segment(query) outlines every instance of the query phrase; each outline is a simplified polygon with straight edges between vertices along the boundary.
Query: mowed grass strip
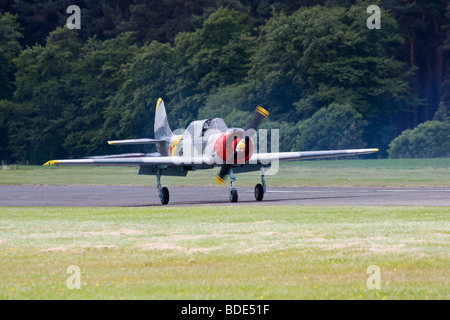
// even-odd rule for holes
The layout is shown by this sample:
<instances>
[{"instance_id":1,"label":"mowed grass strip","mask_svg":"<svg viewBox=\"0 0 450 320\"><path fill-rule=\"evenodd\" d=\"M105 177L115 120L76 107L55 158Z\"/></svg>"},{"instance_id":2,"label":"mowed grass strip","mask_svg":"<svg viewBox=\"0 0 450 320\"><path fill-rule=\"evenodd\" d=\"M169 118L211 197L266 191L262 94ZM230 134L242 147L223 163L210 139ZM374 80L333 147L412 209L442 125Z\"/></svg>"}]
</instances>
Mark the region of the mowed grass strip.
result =
<instances>
[{"instance_id":1,"label":"mowed grass strip","mask_svg":"<svg viewBox=\"0 0 450 320\"><path fill-rule=\"evenodd\" d=\"M333 186L402 187L436 187L449 186L450 176L450 159L384 159L379 160L325 160L315 161L281 162L275 175L266 175L267 185L272 186ZM109 185L156 185L156 177L138 175L138 167L93 167L17 166L11 165L0 170L0 184L80 185L90 184ZM162 176L163 185L185 185L208 186L217 185L214 179L218 169L189 172L187 177L174 177ZM253 186L260 182L260 172L237 174L237 186Z\"/></svg>"},{"instance_id":2,"label":"mowed grass strip","mask_svg":"<svg viewBox=\"0 0 450 320\"><path fill-rule=\"evenodd\" d=\"M0 299L446 299L450 298L448 279L449 263L450 207L242 207L231 207L135 208L0 208ZM66 272L72 264L80 268L81 289L68 289L67 280L73 275ZM380 267L380 289L369 289L367 268L373 265Z\"/></svg>"}]
</instances>

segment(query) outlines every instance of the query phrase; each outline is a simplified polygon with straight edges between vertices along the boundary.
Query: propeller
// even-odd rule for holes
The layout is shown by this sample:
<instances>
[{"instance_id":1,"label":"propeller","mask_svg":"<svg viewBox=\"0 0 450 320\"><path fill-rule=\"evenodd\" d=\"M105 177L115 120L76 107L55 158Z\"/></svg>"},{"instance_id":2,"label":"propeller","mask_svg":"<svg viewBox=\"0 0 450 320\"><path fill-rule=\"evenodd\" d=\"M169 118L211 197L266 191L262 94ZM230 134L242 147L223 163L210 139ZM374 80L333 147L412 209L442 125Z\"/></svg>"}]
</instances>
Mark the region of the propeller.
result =
<instances>
[{"instance_id":1,"label":"propeller","mask_svg":"<svg viewBox=\"0 0 450 320\"><path fill-rule=\"evenodd\" d=\"M252 120L247 127L245 131L239 131L235 132L227 137L226 146L224 146L227 150L226 154L227 154L226 160L222 166L219 174L215 176L216 182L220 184L224 184L224 180L225 176L229 174L232 165L229 160L228 160L233 152L233 159L238 159L238 152L243 150L245 147L245 154L249 154L250 142L250 131L256 131L259 125L264 118L268 118L270 114L269 112L260 106L256 107L256 114ZM240 140L238 141L235 144L235 140ZM230 149L234 146L234 150Z\"/></svg>"}]
</instances>

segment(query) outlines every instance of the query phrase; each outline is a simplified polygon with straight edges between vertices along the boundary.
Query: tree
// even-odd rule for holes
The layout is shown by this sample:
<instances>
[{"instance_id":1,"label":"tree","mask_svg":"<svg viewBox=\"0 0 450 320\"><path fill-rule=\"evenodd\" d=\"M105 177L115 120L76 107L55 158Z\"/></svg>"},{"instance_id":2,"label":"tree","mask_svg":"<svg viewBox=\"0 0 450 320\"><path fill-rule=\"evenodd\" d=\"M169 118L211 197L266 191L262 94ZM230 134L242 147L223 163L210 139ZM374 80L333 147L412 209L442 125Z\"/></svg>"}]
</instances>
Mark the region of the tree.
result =
<instances>
[{"instance_id":1,"label":"tree","mask_svg":"<svg viewBox=\"0 0 450 320\"><path fill-rule=\"evenodd\" d=\"M250 122L256 114L254 110L259 104L272 112L272 109L263 102L255 97L249 96L242 85L231 85L219 89L215 93L208 96L204 105L199 111L198 117L203 119L219 117L223 119L229 127L247 128ZM259 129L266 129L268 133L267 150L271 151L271 130L278 130L279 136L279 151L289 151L294 150L299 133L298 124L284 121L272 121L271 117L262 122Z\"/></svg>"},{"instance_id":2,"label":"tree","mask_svg":"<svg viewBox=\"0 0 450 320\"><path fill-rule=\"evenodd\" d=\"M450 123L438 121L428 121L411 130L407 128L401 135L395 138L390 144L389 155L390 158L425 158L450 157Z\"/></svg>"},{"instance_id":3,"label":"tree","mask_svg":"<svg viewBox=\"0 0 450 320\"><path fill-rule=\"evenodd\" d=\"M145 136L149 137L153 136L154 108L159 97L164 96L169 89L169 85L174 81L174 68L176 58L173 50L169 44L163 44L155 41L140 49L129 63L124 67L123 71L125 78L118 91L112 98L109 104L105 109L105 114L106 118L102 131L102 136L112 139L121 138L135 138Z\"/></svg>"},{"instance_id":4,"label":"tree","mask_svg":"<svg viewBox=\"0 0 450 320\"><path fill-rule=\"evenodd\" d=\"M420 123L431 120L439 106L442 94L446 94L441 89L446 74L445 65L445 59L443 55L442 47L445 37L445 25L449 18L445 16L448 0L423 1L411 0L382 0L381 5L386 9L390 11L396 19L399 27L399 32L406 41L404 45L396 52L396 56L410 65L416 67L416 71L411 80L411 87L421 101L420 105L414 105L413 112L401 114L399 121L402 128L411 128L416 126Z\"/></svg>"},{"instance_id":5,"label":"tree","mask_svg":"<svg viewBox=\"0 0 450 320\"><path fill-rule=\"evenodd\" d=\"M105 133L104 126L109 116L106 111L122 87L130 79L127 70L127 63L131 62L139 50L133 42L131 33L124 33L115 38L102 41L91 38L81 47L79 57L71 66L72 72L66 75L67 87L73 102L68 110L66 121L68 134L65 138L63 146L71 157L78 157L93 154L111 153L110 149L106 142L112 136ZM109 131L119 130L118 127L111 127Z\"/></svg>"},{"instance_id":6,"label":"tree","mask_svg":"<svg viewBox=\"0 0 450 320\"><path fill-rule=\"evenodd\" d=\"M109 137L103 130L107 116L105 112L122 86L127 81L126 64L132 60L139 49L131 42L131 33L124 33L116 38L103 41L90 39L83 45L79 40L77 31L60 28L51 33L45 46L38 45L24 50L16 60L17 71L16 76L16 90L14 94L14 109L11 113L10 122L9 139L11 146L12 156L21 161L29 160L33 163L39 163L49 158L76 157L111 152L106 143ZM118 127L111 127L109 131L114 131Z\"/></svg>"},{"instance_id":7,"label":"tree","mask_svg":"<svg viewBox=\"0 0 450 320\"><path fill-rule=\"evenodd\" d=\"M49 34L45 48L39 45L24 50L15 61L17 70L15 83L16 87L14 94L15 109L11 113L9 134L10 148L13 157L23 161L28 160L34 163L40 162L50 157L59 156L66 156L67 152L61 147L67 134L67 123L65 117L65 113L68 107L73 103L64 77L72 72L70 63L76 60L80 49L80 45L75 31L61 28Z\"/></svg>"},{"instance_id":8,"label":"tree","mask_svg":"<svg viewBox=\"0 0 450 320\"><path fill-rule=\"evenodd\" d=\"M444 122L449 122L450 124L450 109L444 101L442 102L441 102L439 107L434 116L433 120Z\"/></svg>"},{"instance_id":9,"label":"tree","mask_svg":"<svg viewBox=\"0 0 450 320\"><path fill-rule=\"evenodd\" d=\"M205 18L203 16L209 9L216 7L216 1L208 0L199 0L195 1L189 0L180 1L176 0L162 1L150 0L135 0L130 8L130 19L125 21L122 26L123 30L130 31L134 31L135 40L139 43L149 43L155 40L164 43L168 42L173 43L176 36L179 32L193 32L198 27L200 27Z\"/></svg>"},{"instance_id":10,"label":"tree","mask_svg":"<svg viewBox=\"0 0 450 320\"><path fill-rule=\"evenodd\" d=\"M199 109L198 118L213 118L220 117L231 127L247 127L253 115L248 110L253 104L253 109L257 107L257 103L252 103L241 85L231 85L219 89L214 93L207 96L204 106Z\"/></svg>"},{"instance_id":11,"label":"tree","mask_svg":"<svg viewBox=\"0 0 450 320\"><path fill-rule=\"evenodd\" d=\"M9 130L9 120L11 117L11 111L15 108L14 104L10 101L4 100L0 100L0 156L0 160L10 160L10 153L8 148L9 146L9 139L8 134Z\"/></svg>"},{"instance_id":12,"label":"tree","mask_svg":"<svg viewBox=\"0 0 450 320\"><path fill-rule=\"evenodd\" d=\"M67 18L66 14L66 10L69 5L65 0L49 0L45 1L27 0L15 0L11 8L12 12L18 14L18 19L23 28L23 44L29 46L37 44L44 44L50 33L58 27L64 27Z\"/></svg>"},{"instance_id":13,"label":"tree","mask_svg":"<svg viewBox=\"0 0 450 320\"><path fill-rule=\"evenodd\" d=\"M299 135L296 150L323 150L346 149L352 149L361 148L366 146L363 139L366 123L363 119L362 115L352 107L347 105L333 104L326 108L323 108L318 111L310 118L300 123L299 128Z\"/></svg>"},{"instance_id":14,"label":"tree","mask_svg":"<svg viewBox=\"0 0 450 320\"><path fill-rule=\"evenodd\" d=\"M441 47L443 58L445 62L445 74L441 89L442 94L440 104L438 109L433 120L450 121L450 3L446 9L446 13L445 15L446 19L446 23L442 27L443 31L445 31L445 39Z\"/></svg>"},{"instance_id":15,"label":"tree","mask_svg":"<svg viewBox=\"0 0 450 320\"><path fill-rule=\"evenodd\" d=\"M19 26L17 22L17 16L14 16L6 12L7 13L0 13L0 99L8 99L12 98L13 88L13 76L15 69L13 60L19 53L21 49L19 42L19 40L22 36L19 31Z\"/></svg>"},{"instance_id":16,"label":"tree","mask_svg":"<svg viewBox=\"0 0 450 320\"><path fill-rule=\"evenodd\" d=\"M301 8L288 17L282 14L275 15L263 28L256 51L252 58L252 67L248 74L248 84L255 94L263 98L275 111L280 119L306 119L325 106L335 103L351 106L368 120L365 137L366 141L381 148L387 145L395 135L394 115L403 110L408 110L416 101L409 90L409 81L411 74L402 62L393 58L396 47L403 44L402 39L397 32L396 22L388 12L383 12L383 26L381 30L369 30L366 26L366 5L354 5L347 9L340 7L323 7Z\"/></svg>"},{"instance_id":17,"label":"tree","mask_svg":"<svg viewBox=\"0 0 450 320\"><path fill-rule=\"evenodd\" d=\"M179 33L175 40L175 51L178 56L177 64L176 87L172 100L172 105L177 113L187 115L191 118L197 116L198 109L205 104L207 96L228 85L242 83L249 66L249 61L252 39L250 35L250 27L246 22L247 16L235 10L227 8L220 8L209 16L203 24L202 28L190 33Z\"/></svg>"},{"instance_id":18,"label":"tree","mask_svg":"<svg viewBox=\"0 0 450 320\"><path fill-rule=\"evenodd\" d=\"M112 151L105 142L109 139L152 136L155 101L161 96L166 102L171 118L179 128L196 118L222 116L230 125L246 127L256 105L265 106L272 115L260 127L280 128L281 147L291 148L301 127L306 148L318 146L308 145L314 138L306 136L313 119L326 121L325 109L336 115L335 105L344 106L349 118L362 117L354 142L348 136L334 142L334 132L329 138L334 149L343 141L351 145L367 144L384 150L396 135L424 120L449 121L450 99L450 7L445 0L430 2L407 0L396 1L384 0L377 2L382 10L382 29L370 31L366 26L368 3L354 0L336 1L245 0L201 1L82 0L78 3L82 11L82 29L77 31L65 29L67 2L60 0L5 0L0 2L0 10L17 14L0 13L0 135L7 137L0 142L0 155L38 163L52 157L73 157L131 150L125 148ZM28 46L20 52L20 42Z\"/></svg>"}]
</instances>

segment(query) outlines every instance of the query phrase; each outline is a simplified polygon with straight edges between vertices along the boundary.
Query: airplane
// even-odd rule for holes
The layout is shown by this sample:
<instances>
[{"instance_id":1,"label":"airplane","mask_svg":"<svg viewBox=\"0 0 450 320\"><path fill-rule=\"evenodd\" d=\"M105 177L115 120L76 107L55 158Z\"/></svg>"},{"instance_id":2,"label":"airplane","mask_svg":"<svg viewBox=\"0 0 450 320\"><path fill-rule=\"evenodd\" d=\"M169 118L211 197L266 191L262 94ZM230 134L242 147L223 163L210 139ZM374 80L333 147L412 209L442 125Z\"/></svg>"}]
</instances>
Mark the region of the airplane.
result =
<instances>
[{"instance_id":1,"label":"airplane","mask_svg":"<svg viewBox=\"0 0 450 320\"><path fill-rule=\"evenodd\" d=\"M158 194L162 205L168 204L170 196L168 188L161 185L161 176L186 176L188 172L203 169L221 168L215 177L216 183L225 184L225 177L229 176L230 180L229 196L230 202L238 202L238 195L235 173L261 171L261 182L255 186L254 193L256 201L262 201L266 190L265 173L275 161L289 161L369 154L380 151L376 149L357 149L314 151L254 153L256 138L255 133L262 120L269 117L269 112L260 106L256 108L255 116L246 129L238 128L228 128L223 119L217 118L192 121L182 134L174 134L170 128L163 99L159 98L156 105L154 125L155 139L146 138L108 141L109 145L135 145L152 144L156 145L157 152L149 154L140 153L122 154L102 156L95 156L82 159L50 160L43 165L86 166L140 166L139 175L156 175Z\"/></svg>"}]
</instances>

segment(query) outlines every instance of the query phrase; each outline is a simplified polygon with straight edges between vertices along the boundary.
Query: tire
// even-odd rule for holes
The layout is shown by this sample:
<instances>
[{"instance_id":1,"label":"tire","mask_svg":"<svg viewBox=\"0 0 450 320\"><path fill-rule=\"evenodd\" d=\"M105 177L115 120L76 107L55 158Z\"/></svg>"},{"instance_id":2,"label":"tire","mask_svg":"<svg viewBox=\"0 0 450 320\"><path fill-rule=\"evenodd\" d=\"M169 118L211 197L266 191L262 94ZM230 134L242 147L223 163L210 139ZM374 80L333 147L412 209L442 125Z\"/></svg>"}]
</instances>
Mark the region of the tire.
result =
<instances>
[{"instance_id":1,"label":"tire","mask_svg":"<svg viewBox=\"0 0 450 320\"><path fill-rule=\"evenodd\" d=\"M164 205L168 204L170 196L169 195L169 191L167 187L163 187L161 190L162 197L161 199L161 203Z\"/></svg>"},{"instance_id":2,"label":"tire","mask_svg":"<svg viewBox=\"0 0 450 320\"><path fill-rule=\"evenodd\" d=\"M238 200L238 195L237 190L234 190L234 189L230 191L230 202L237 202Z\"/></svg>"},{"instance_id":3,"label":"tire","mask_svg":"<svg viewBox=\"0 0 450 320\"><path fill-rule=\"evenodd\" d=\"M261 184L257 184L254 191L255 199L258 201L262 201L264 196L264 189L262 185Z\"/></svg>"}]
</instances>

